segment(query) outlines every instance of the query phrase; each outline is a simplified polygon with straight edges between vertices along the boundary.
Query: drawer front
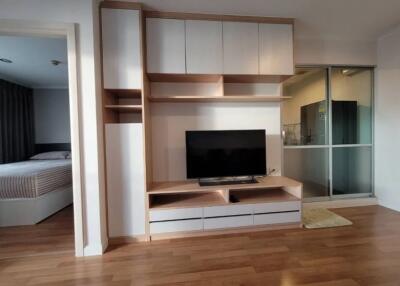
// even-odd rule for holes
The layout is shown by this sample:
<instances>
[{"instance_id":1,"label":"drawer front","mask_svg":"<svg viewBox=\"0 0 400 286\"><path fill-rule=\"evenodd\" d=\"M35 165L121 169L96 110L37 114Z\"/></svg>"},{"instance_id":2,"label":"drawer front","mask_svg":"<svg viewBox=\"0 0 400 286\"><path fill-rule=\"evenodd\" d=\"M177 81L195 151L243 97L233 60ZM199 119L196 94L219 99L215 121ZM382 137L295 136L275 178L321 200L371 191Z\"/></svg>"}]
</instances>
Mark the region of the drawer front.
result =
<instances>
[{"instance_id":1,"label":"drawer front","mask_svg":"<svg viewBox=\"0 0 400 286\"><path fill-rule=\"evenodd\" d=\"M299 201L293 201L291 202L270 203L256 204L254 206L254 212L255 214L260 213L281 212L287 211L300 210L301 208L301 202Z\"/></svg>"},{"instance_id":2,"label":"drawer front","mask_svg":"<svg viewBox=\"0 0 400 286\"><path fill-rule=\"evenodd\" d=\"M285 223L290 223L301 222L301 216L300 212L288 212L286 213L280 213L262 214L254 215L254 225L274 224Z\"/></svg>"},{"instance_id":3,"label":"drawer front","mask_svg":"<svg viewBox=\"0 0 400 286\"><path fill-rule=\"evenodd\" d=\"M150 210L150 222L164 221L168 220L187 219L202 218L203 216L203 208L181 208L183 209L154 210Z\"/></svg>"},{"instance_id":4,"label":"drawer front","mask_svg":"<svg viewBox=\"0 0 400 286\"><path fill-rule=\"evenodd\" d=\"M233 205L229 206L225 206L205 207L204 210L204 217L211 217L226 216L233 215L252 214L253 212L253 206L251 205Z\"/></svg>"},{"instance_id":5,"label":"drawer front","mask_svg":"<svg viewBox=\"0 0 400 286\"><path fill-rule=\"evenodd\" d=\"M214 218L208 218L204 219L204 228L205 230L226 228L239 227L249 226L253 225L253 216L251 215L247 215L245 216L224 217Z\"/></svg>"},{"instance_id":6,"label":"drawer front","mask_svg":"<svg viewBox=\"0 0 400 286\"><path fill-rule=\"evenodd\" d=\"M172 221L158 222L154 222L150 223L150 233L152 234L163 233L173 232L188 231L203 230L203 220L201 219L195 219L191 220L180 220Z\"/></svg>"}]
</instances>

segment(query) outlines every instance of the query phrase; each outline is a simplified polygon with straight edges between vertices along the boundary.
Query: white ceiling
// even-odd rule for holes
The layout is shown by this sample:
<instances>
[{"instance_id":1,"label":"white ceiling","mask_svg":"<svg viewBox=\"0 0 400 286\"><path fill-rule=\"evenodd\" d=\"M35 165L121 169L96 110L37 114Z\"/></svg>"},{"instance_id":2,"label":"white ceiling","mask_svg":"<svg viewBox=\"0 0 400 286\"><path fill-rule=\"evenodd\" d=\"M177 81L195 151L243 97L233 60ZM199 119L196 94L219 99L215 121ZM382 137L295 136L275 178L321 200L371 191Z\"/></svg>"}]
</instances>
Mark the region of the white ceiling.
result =
<instances>
[{"instance_id":1,"label":"white ceiling","mask_svg":"<svg viewBox=\"0 0 400 286\"><path fill-rule=\"evenodd\" d=\"M0 61L0 78L15 82L28 87L35 88L64 88L68 86L67 51L67 44L66 39L62 38L19 37L11 36L0 36L0 58L5 58L10 60L14 63L9 64ZM51 60L58 60L62 62L59 66L55 66L50 63Z\"/></svg>"},{"instance_id":2,"label":"white ceiling","mask_svg":"<svg viewBox=\"0 0 400 286\"><path fill-rule=\"evenodd\" d=\"M400 24L400 0L142 0L140 1L132 1L145 3L145 8L167 11L209 13L247 15L263 16L286 17L296 18L296 38L310 38L367 40L375 40L397 24Z\"/></svg>"}]
</instances>

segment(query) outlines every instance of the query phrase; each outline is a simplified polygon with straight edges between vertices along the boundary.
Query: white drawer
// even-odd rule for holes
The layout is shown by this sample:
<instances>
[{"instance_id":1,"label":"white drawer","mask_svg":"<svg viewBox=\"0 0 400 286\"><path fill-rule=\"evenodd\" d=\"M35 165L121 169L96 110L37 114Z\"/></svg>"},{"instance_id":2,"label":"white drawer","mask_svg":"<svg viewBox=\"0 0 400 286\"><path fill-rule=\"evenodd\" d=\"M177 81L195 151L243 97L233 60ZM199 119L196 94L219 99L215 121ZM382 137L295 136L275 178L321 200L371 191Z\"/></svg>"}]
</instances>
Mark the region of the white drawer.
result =
<instances>
[{"instance_id":1,"label":"white drawer","mask_svg":"<svg viewBox=\"0 0 400 286\"><path fill-rule=\"evenodd\" d=\"M150 223L150 234L163 233L173 232L188 231L203 230L203 220L201 219L195 219L191 220L180 220L172 221L158 222L154 222Z\"/></svg>"},{"instance_id":2,"label":"white drawer","mask_svg":"<svg viewBox=\"0 0 400 286\"><path fill-rule=\"evenodd\" d=\"M260 213L281 212L287 211L300 210L301 206L301 202L299 201L292 201L290 202L281 202L275 203L277 202L272 203L254 204L254 212L255 214Z\"/></svg>"},{"instance_id":3,"label":"white drawer","mask_svg":"<svg viewBox=\"0 0 400 286\"><path fill-rule=\"evenodd\" d=\"M301 220L301 216L300 212L288 212L284 213L280 213L262 214L254 215L254 225L274 224L285 223L299 222L299 224Z\"/></svg>"},{"instance_id":4,"label":"white drawer","mask_svg":"<svg viewBox=\"0 0 400 286\"><path fill-rule=\"evenodd\" d=\"M228 206L224 206L206 207L204 209L204 217L211 217L226 216L233 215L252 214L253 212L253 206L251 205L232 205Z\"/></svg>"},{"instance_id":5,"label":"white drawer","mask_svg":"<svg viewBox=\"0 0 400 286\"><path fill-rule=\"evenodd\" d=\"M250 226L253 225L253 216L251 215L248 215L244 216L225 217L213 218L208 218L204 219L204 228L205 230L210 229L218 229L236 227Z\"/></svg>"},{"instance_id":6,"label":"white drawer","mask_svg":"<svg viewBox=\"0 0 400 286\"><path fill-rule=\"evenodd\" d=\"M187 219L202 218L203 216L203 208L181 208L183 209L178 209L154 210L150 210L150 222L157 221L175 220L180 219Z\"/></svg>"}]
</instances>

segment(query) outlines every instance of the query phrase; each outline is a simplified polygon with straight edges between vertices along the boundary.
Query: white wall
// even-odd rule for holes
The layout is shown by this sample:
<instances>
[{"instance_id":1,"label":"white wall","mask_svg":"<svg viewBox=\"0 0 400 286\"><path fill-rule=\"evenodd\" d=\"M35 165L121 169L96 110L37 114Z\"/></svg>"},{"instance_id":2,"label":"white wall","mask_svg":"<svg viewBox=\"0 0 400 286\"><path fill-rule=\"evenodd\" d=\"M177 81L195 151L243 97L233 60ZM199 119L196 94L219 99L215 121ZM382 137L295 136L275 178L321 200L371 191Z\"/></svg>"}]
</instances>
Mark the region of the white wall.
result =
<instances>
[{"instance_id":1,"label":"white wall","mask_svg":"<svg viewBox=\"0 0 400 286\"><path fill-rule=\"evenodd\" d=\"M400 43L400 26L390 33L381 37L378 42L378 64L376 76L375 119L375 192L379 202L382 205L400 211L400 191L399 187L400 179L400 148L400 134L399 130L400 122Z\"/></svg>"},{"instance_id":2,"label":"white wall","mask_svg":"<svg viewBox=\"0 0 400 286\"><path fill-rule=\"evenodd\" d=\"M106 238L106 226L104 212L104 159L102 155L102 131L99 115L100 106L99 79L98 62L99 46L96 42L98 37L97 20L98 6L94 6L94 1L90 0L1 0L0 19L19 19L29 21L76 23L77 30L78 68L81 113L81 140L83 147L82 192L85 241L84 254L89 255L101 254L107 243Z\"/></svg>"},{"instance_id":3,"label":"white wall","mask_svg":"<svg viewBox=\"0 0 400 286\"><path fill-rule=\"evenodd\" d=\"M376 41L367 41L345 40L332 39L314 38L295 38L295 61L296 65L307 64L326 64L349 65L376 65Z\"/></svg>"},{"instance_id":4,"label":"white wall","mask_svg":"<svg viewBox=\"0 0 400 286\"><path fill-rule=\"evenodd\" d=\"M68 89L34 89L33 93L34 99L34 115L35 137L35 144L58 143L70 143L70 128L69 105L69 98Z\"/></svg>"}]
</instances>

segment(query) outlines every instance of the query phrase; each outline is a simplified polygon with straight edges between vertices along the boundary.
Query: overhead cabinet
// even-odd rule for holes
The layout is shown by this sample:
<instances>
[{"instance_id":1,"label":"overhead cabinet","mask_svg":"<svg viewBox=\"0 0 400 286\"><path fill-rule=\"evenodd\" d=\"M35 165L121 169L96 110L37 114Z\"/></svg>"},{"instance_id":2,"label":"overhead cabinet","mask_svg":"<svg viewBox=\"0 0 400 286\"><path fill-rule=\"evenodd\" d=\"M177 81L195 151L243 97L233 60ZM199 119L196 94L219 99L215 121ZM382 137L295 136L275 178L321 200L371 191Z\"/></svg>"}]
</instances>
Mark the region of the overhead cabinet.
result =
<instances>
[{"instance_id":1,"label":"overhead cabinet","mask_svg":"<svg viewBox=\"0 0 400 286\"><path fill-rule=\"evenodd\" d=\"M259 23L259 58L260 74L292 75L294 72L293 47L293 26L289 24L269 24Z\"/></svg>"},{"instance_id":2,"label":"overhead cabinet","mask_svg":"<svg viewBox=\"0 0 400 286\"><path fill-rule=\"evenodd\" d=\"M258 46L258 23L232 22L223 22L223 57L224 67L223 74L258 74L259 72L258 65L259 67Z\"/></svg>"},{"instance_id":3,"label":"overhead cabinet","mask_svg":"<svg viewBox=\"0 0 400 286\"><path fill-rule=\"evenodd\" d=\"M185 20L186 28L186 68L188 74L221 74L223 69L223 63L222 32L222 21L217 21Z\"/></svg>"},{"instance_id":4,"label":"overhead cabinet","mask_svg":"<svg viewBox=\"0 0 400 286\"><path fill-rule=\"evenodd\" d=\"M115 9L101 8L102 35L103 67L104 89L141 89L142 75L141 52L140 21L139 10Z\"/></svg>"},{"instance_id":5,"label":"overhead cabinet","mask_svg":"<svg viewBox=\"0 0 400 286\"><path fill-rule=\"evenodd\" d=\"M152 18L147 18L146 23L147 49L147 71L150 73L164 73L181 74L186 73L185 52L185 24L184 20Z\"/></svg>"},{"instance_id":6,"label":"overhead cabinet","mask_svg":"<svg viewBox=\"0 0 400 286\"><path fill-rule=\"evenodd\" d=\"M148 73L165 74L194 74L198 75L215 74L238 75L292 75L294 71L293 46L293 24L266 23L208 20L187 20L179 19L147 18L147 55Z\"/></svg>"}]
</instances>

